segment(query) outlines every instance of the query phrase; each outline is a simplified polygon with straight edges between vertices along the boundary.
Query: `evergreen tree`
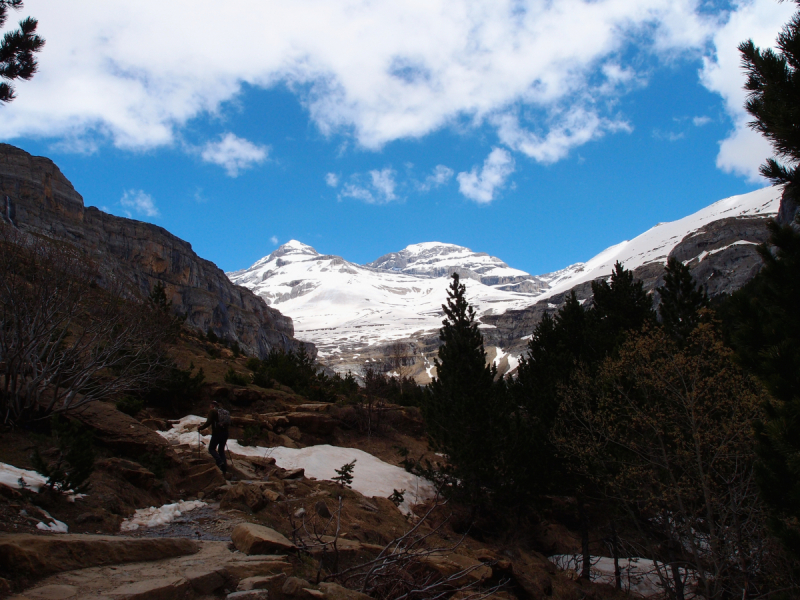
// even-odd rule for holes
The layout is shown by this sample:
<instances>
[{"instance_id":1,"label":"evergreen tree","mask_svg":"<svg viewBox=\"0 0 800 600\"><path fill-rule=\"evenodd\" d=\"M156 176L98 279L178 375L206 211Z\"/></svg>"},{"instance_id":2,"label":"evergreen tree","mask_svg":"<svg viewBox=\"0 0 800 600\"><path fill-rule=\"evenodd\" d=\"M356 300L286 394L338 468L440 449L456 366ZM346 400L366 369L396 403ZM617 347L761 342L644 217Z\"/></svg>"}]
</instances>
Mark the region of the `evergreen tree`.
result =
<instances>
[{"instance_id":1,"label":"evergreen tree","mask_svg":"<svg viewBox=\"0 0 800 600\"><path fill-rule=\"evenodd\" d=\"M0 44L0 78L8 80L0 83L0 102L11 102L15 97L14 87L8 82L17 79L30 80L35 73L38 66L34 56L45 45L45 40L35 33L38 23L36 19L29 17L19 22L19 29L5 33ZM22 0L0 0L0 27L4 26L7 20L9 8L20 9L24 6Z\"/></svg>"},{"instance_id":2,"label":"evergreen tree","mask_svg":"<svg viewBox=\"0 0 800 600\"><path fill-rule=\"evenodd\" d=\"M632 271L626 269L617 261L609 281L592 282L593 306L590 312L591 322L591 339L589 343L593 354L592 360L598 362L607 355L622 344L628 332L641 329L644 324L655 320L651 299L643 289L643 282L634 280Z\"/></svg>"},{"instance_id":3,"label":"evergreen tree","mask_svg":"<svg viewBox=\"0 0 800 600\"><path fill-rule=\"evenodd\" d=\"M760 250L765 266L756 278L731 298L732 342L742 363L762 380L775 399L765 407L766 419L755 423L757 450L760 460L758 475L763 498L773 511L773 528L788 548L800 557L800 437L800 314L797 309L797 300L800 296L800 236L788 226L780 227L773 224L772 251L765 247Z\"/></svg>"},{"instance_id":4,"label":"evergreen tree","mask_svg":"<svg viewBox=\"0 0 800 600\"><path fill-rule=\"evenodd\" d=\"M441 345L435 360L436 376L427 388L423 404L423 413L429 438L434 449L444 454L448 462L448 472L454 491L462 493L466 501L476 508L486 503L487 494L502 487L505 481L503 474L502 451L507 442L508 426L505 386L502 380L496 382L496 367L487 365L482 336L475 320L475 312L466 299L466 286L460 283L458 274L453 274L447 301L443 307L446 317L440 330Z\"/></svg>"},{"instance_id":5,"label":"evergreen tree","mask_svg":"<svg viewBox=\"0 0 800 600\"><path fill-rule=\"evenodd\" d=\"M669 258L666 269L664 286L658 287L661 303L658 310L662 325L670 337L681 343L688 339L689 335L700 322L700 309L708 307L708 298L704 291L698 288L692 276L689 268L680 261L674 258Z\"/></svg>"},{"instance_id":6,"label":"evergreen tree","mask_svg":"<svg viewBox=\"0 0 800 600\"><path fill-rule=\"evenodd\" d=\"M787 184L786 192L797 202L800 183L800 74L797 69L800 64L800 11L798 11L780 33L777 40L777 52L771 49L760 50L751 40L742 43L739 48L748 77L745 88L749 93L745 108L755 119L749 125L768 139L771 143L778 159L784 160L783 164L770 157L761 168L762 175L776 184Z\"/></svg>"},{"instance_id":7,"label":"evergreen tree","mask_svg":"<svg viewBox=\"0 0 800 600\"><path fill-rule=\"evenodd\" d=\"M772 512L772 526L787 548L800 557L800 315L797 309L797 299L800 292L800 236L788 226L781 227L773 223L768 247L761 247L761 254L765 264L758 276L731 299L732 342L742 363L762 380L775 399L765 407L766 417L754 424L759 457L758 474L762 495ZM777 51L758 49L750 39L739 46L748 77L745 88L749 93L745 108L756 119L749 125L770 140L776 155L761 166L761 173L775 184L785 184L782 209L787 199L796 206L800 191L800 14L798 10L777 38Z\"/></svg>"}]
</instances>

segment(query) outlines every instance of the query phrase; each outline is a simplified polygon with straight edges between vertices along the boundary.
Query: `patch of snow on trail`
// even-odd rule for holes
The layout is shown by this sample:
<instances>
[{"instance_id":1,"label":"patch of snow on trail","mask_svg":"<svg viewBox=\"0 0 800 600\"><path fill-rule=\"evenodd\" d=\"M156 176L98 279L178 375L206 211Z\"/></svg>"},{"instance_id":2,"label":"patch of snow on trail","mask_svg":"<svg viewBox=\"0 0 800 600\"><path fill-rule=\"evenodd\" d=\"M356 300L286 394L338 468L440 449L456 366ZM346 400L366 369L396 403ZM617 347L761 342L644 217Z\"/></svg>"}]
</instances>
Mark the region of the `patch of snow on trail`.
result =
<instances>
[{"instance_id":1,"label":"patch of snow on trail","mask_svg":"<svg viewBox=\"0 0 800 600\"><path fill-rule=\"evenodd\" d=\"M152 507L144 509L138 509L132 517L122 522L120 529L122 531L133 531L137 530L141 527L154 527L167 524L179 517L184 513L206 505L206 503L201 501L180 501L176 503L168 504L158 507Z\"/></svg>"},{"instance_id":2,"label":"patch of snow on trail","mask_svg":"<svg viewBox=\"0 0 800 600\"><path fill-rule=\"evenodd\" d=\"M320 445L299 449L280 447L242 446L235 440L228 440L227 449L233 455L274 458L278 466L285 469L303 468L307 477L329 480L336 476L335 470L352 461L357 460L354 470L352 488L367 497L377 496L389 497L395 489L399 491L405 490L404 501L399 508L405 513L409 513L412 506L433 497L435 493L433 485L427 480L411 474L401 468L385 462L370 454L359 449ZM173 424L173 430L159 433L169 441L196 447L210 442L210 436L202 436L192 429L206 420L200 417L190 415Z\"/></svg>"}]
</instances>

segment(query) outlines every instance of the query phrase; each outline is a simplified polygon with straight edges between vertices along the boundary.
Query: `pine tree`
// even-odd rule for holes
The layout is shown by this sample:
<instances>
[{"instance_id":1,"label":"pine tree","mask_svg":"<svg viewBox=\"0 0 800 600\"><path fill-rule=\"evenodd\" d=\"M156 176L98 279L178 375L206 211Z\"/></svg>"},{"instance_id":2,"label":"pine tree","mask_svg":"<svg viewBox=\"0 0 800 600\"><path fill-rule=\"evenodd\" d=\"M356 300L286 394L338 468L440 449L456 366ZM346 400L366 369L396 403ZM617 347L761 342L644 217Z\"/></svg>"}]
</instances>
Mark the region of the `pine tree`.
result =
<instances>
[{"instance_id":1,"label":"pine tree","mask_svg":"<svg viewBox=\"0 0 800 600\"><path fill-rule=\"evenodd\" d=\"M669 258L666 269L664 286L657 288L661 301L658 310L662 325L668 334L675 340L681 343L688 339L689 335L699 323L701 318L700 309L708 307L708 298L704 291L698 288L692 276L689 268L680 261L674 258Z\"/></svg>"},{"instance_id":2,"label":"pine tree","mask_svg":"<svg viewBox=\"0 0 800 600\"><path fill-rule=\"evenodd\" d=\"M761 253L765 266L756 278L731 298L732 342L743 365L760 378L775 399L765 407L766 418L754 424L759 458L758 475L763 498L773 511L773 529L791 551L800 557L800 437L800 314L797 309L797 299L800 295L800 236L788 226L780 227L774 224L770 242L773 251L763 246Z\"/></svg>"},{"instance_id":3,"label":"pine tree","mask_svg":"<svg viewBox=\"0 0 800 600\"><path fill-rule=\"evenodd\" d=\"M8 81L0 82L0 102L11 102L15 97L15 92L13 86L7 82L15 79L30 80L35 73L38 66L34 56L45 45L45 40L35 33L38 23L36 19L29 17L19 22L19 29L5 33L0 44L0 77ZM20 9L24 6L22 0L0 0L0 28L4 26L8 16L8 8Z\"/></svg>"},{"instance_id":4,"label":"pine tree","mask_svg":"<svg viewBox=\"0 0 800 600\"><path fill-rule=\"evenodd\" d=\"M423 405L423 413L429 438L433 447L446 456L454 492L460 492L474 508L486 503L488 494L502 487L504 481L502 459L508 431L505 387L502 380L496 382L496 367L487 365L482 336L475 320L475 312L466 299L466 286L460 283L458 274L454 274L448 293L447 303L443 307L446 317L440 330L441 345L435 360L436 376L427 388Z\"/></svg>"},{"instance_id":5,"label":"pine tree","mask_svg":"<svg viewBox=\"0 0 800 600\"><path fill-rule=\"evenodd\" d=\"M769 158L761 168L762 175L776 184L787 184L787 191L796 202L800 185L800 74L797 69L800 64L800 11L798 11L780 33L777 40L777 52L770 49L761 50L750 40L742 43L739 48L748 77L745 88L749 93L745 108L756 119L748 125L769 139L778 159L784 160L783 164L774 158Z\"/></svg>"}]
</instances>

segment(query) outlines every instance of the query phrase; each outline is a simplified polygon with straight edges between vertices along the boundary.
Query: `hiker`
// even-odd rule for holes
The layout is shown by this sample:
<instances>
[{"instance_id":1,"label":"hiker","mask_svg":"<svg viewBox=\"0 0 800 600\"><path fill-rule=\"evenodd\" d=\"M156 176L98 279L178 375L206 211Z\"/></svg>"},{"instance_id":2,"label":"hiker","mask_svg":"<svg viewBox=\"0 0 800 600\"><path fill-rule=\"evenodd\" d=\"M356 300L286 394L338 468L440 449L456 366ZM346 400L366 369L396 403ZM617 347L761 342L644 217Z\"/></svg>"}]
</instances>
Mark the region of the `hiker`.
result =
<instances>
[{"instance_id":1,"label":"hiker","mask_svg":"<svg viewBox=\"0 0 800 600\"><path fill-rule=\"evenodd\" d=\"M198 432L210 426L212 431L211 438L208 448L209 452L224 475L227 473L227 464L225 456L225 448L229 434L228 430L230 422L230 413L219 405L218 401L212 401L206 422L198 428Z\"/></svg>"}]
</instances>

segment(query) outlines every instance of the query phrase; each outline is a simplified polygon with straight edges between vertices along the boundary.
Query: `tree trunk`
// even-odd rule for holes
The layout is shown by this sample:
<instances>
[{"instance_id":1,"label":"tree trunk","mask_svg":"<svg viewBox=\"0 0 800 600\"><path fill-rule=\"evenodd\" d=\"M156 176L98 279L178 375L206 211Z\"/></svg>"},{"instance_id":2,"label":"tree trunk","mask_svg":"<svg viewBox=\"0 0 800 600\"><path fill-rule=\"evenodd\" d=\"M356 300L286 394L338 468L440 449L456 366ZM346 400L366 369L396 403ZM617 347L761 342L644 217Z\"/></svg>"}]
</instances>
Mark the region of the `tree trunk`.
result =
<instances>
[{"instance_id":1,"label":"tree trunk","mask_svg":"<svg viewBox=\"0 0 800 600\"><path fill-rule=\"evenodd\" d=\"M585 511L584 503L582 497L578 496L577 500L579 521L580 521L581 541L582 553L583 557L582 564L582 568L580 577L590 582L591 557L589 550L589 524L588 517Z\"/></svg>"}]
</instances>

